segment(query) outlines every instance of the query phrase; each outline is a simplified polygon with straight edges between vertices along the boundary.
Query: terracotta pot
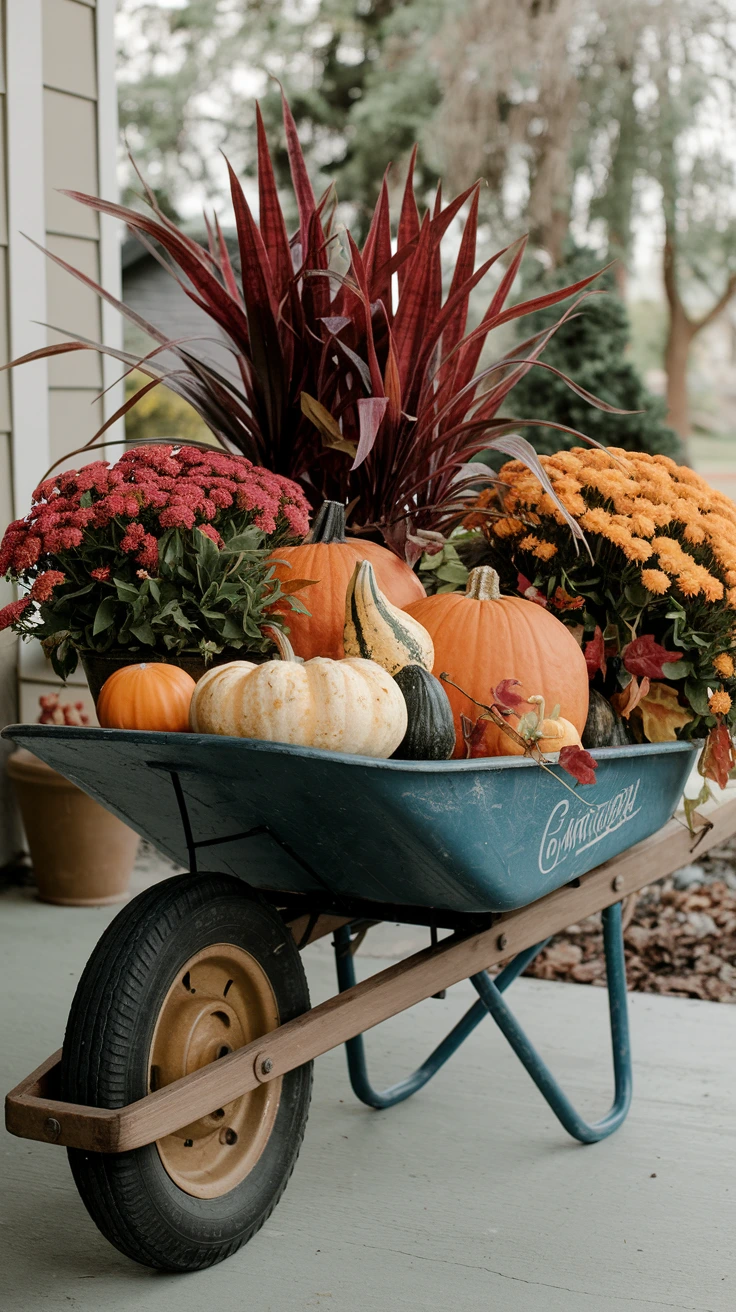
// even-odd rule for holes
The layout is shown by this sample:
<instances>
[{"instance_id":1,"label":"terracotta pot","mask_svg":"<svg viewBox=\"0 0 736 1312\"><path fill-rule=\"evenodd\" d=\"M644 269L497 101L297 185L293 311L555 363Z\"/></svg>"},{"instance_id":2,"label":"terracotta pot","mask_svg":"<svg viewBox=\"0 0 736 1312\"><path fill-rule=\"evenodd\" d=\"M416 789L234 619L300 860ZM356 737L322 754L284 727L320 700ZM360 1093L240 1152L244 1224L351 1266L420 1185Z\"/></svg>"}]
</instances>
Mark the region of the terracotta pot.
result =
<instances>
[{"instance_id":1,"label":"terracotta pot","mask_svg":"<svg viewBox=\"0 0 736 1312\"><path fill-rule=\"evenodd\" d=\"M101 653L89 651L80 653L80 659L87 678L91 694L96 704L101 688L108 677L117 670L126 666L146 662L162 662L175 665L185 670L197 682L209 668L236 660L246 660L259 664L271 658L267 653L255 652L232 648L213 656L208 665L199 653L187 653L169 656L156 652L144 655L140 652L134 653L117 650Z\"/></svg>"},{"instance_id":2,"label":"terracotta pot","mask_svg":"<svg viewBox=\"0 0 736 1312\"><path fill-rule=\"evenodd\" d=\"M62 775L24 749L19 749L8 758L7 771L12 781L24 824L40 900L63 905L105 905L125 900L139 840L138 835Z\"/></svg>"}]
</instances>

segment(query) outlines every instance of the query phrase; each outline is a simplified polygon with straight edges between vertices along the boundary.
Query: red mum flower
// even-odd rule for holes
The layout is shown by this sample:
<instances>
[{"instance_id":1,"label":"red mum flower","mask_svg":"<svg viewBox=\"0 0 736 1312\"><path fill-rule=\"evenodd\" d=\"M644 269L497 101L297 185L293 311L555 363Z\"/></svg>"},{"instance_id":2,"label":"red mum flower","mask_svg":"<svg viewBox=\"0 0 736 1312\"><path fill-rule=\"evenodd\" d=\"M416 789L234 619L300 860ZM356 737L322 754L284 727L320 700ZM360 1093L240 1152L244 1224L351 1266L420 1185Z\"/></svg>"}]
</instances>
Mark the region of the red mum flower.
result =
<instances>
[{"instance_id":1,"label":"red mum flower","mask_svg":"<svg viewBox=\"0 0 736 1312\"><path fill-rule=\"evenodd\" d=\"M69 550L80 545L83 538L82 530L76 527L59 527L54 532L59 544L54 550ZM47 551L51 550L46 541L45 546Z\"/></svg>"},{"instance_id":2,"label":"red mum flower","mask_svg":"<svg viewBox=\"0 0 736 1312\"><path fill-rule=\"evenodd\" d=\"M33 601L41 602L45 602L49 600L55 588L64 581L66 576L63 572L55 570L49 570L36 577L31 589L30 596Z\"/></svg>"},{"instance_id":3,"label":"red mum flower","mask_svg":"<svg viewBox=\"0 0 736 1312\"><path fill-rule=\"evenodd\" d=\"M123 515L125 507L125 500L121 492L112 492L93 506L93 522L99 527L106 527L114 517Z\"/></svg>"},{"instance_id":4,"label":"red mum flower","mask_svg":"<svg viewBox=\"0 0 736 1312\"><path fill-rule=\"evenodd\" d=\"M10 567L15 552L25 538L27 531L24 525L17 527L19 522L17 521L8 527L0 545L0 576L4 576Z\"/></svg>"},{"instance_id":5,"label":"red mum flower","mask_svg":"<svg viewBox=\"0 0 736 1312\"><path fill-rule=\"evenodd\" d=\"M199 525L197 530L214 542L218 549L223 546L223 540L217 530L210 524L203 525Z\"/></svg>"},{"instance_id":6,"label":"red mum flower","mask_svg":"<svg viewBox=\"0 0 736 1312\"><path fill-rule=\"evenodd\" d=\"M21 616L31 603L31 598L27 596L5 606L4 608L0 609L0 631L12 626Z\"/></svg>"},{"instance_id":7,"label":"red mum flower","mask_svg":"<svg viewBox=\"0 0 736 1312\"><path fill-rule=\"evenodd\" d=\"M109 580L111 573L110 566L101 566L90 571L91 577L101 582Z\"/></svg>"},{"instance_id":8,"label":"red mum flower","mask_svg":"<svg viewBox=\"0 0 736 1312\"><path fill-rule=\"evenodd\" d=\"M158 572L159 559L158 554L158 543L156 538L150 533L146 533L141 540L140 549L136 556L136 560L141 566L144 571L149 571L155 574Z\"/></svg>"},{"instance_id":9,"label":"red mum flower","mask_svg":"<svg viewBox=\"0 0 736 1312\"><path fill-rule=\"evenodd\" d=\"M19 574L35 565L39 558L43 544L40 537L29 533L25 538L14 550L12 563L13 571Z\"/></svg>"},{"instance_id":10,"label":"red mum flower","mask_svg":"<svg viewBox=\"0 0 736 1312\"><path fill-rule=\"evenodd\" d=\"M193 529L195 521L195 511L190 507L179 503L170 506L161 513L159 520L162 528L177 527L187 529Z\"/></svg>"},{"instance_id":11,"label":"red mum flower","mask_svg":"<svg viewBox=\"0 0 736 1312\"><path fill-rule=\"evenodd\" d=\"M182 465L197 465L207 463L207 453L197 448L189 446L184 446L177 454L177 458Z\"/></svg>"},{"instance_id":12,"label":"red mum flower","mask_svg":"<svg viewBox=\"0 0 736 1312\"><path fill-rule=\"evenodd\" d=\"M128 525L127 530L120 543L121 550L125 552L131 553L138 550L145 536L145 530L143 525L138 520Z\"/></svg>"},{"instance_id":13,"label":"red mum flower","mask_svg":"<svg viewBox=\"0 0 736 1312\"><path fill-rule=\"evenodd\" d=\"M308 511L306 507L298 506L293 503L287 503L282 508L285 519L290 530L293 535L299 537L305 536L309 527Z\"/></svg>"}]
</instances>

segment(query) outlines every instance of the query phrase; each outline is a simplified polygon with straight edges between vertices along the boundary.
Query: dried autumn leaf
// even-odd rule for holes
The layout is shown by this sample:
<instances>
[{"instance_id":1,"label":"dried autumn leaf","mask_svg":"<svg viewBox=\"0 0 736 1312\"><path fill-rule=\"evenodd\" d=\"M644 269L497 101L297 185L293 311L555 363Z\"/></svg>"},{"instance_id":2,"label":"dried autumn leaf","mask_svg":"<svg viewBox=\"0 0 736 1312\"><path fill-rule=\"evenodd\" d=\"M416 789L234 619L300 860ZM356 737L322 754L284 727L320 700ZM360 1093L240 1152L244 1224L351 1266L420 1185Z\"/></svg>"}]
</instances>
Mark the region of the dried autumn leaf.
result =
<instances>
[{"instance_id":1,"label":"dried autumn leaf","mask_svg":"<svg viewBox=\"0 0 736 1312\"><path fill-rule=\"evenodd\" d=\"M342 451L354 457L357 453L358 447L355 442L344 438L338 424L326 408L318 401L306 392L302 391L300 399L301 411L317 428L321 434L323 445L332 449Z\"/></svg>"},{"instance_id":2,"label":"dried autumn leaf","mask_svg":"<svg viewBox=\"0 0 736 1312\"><path fill-rule=\"evenodd\" d=\"M591 785L597 782L595 773L598 763L586 749L575 745L569 745L560 750L558 764L582 785Z\"/></svg>"},{"instance_id":3,"label":"dried autumn leaf","mask_svg":"<svg viewBox=\"0 0 736 1312\"><path fill-rule=\"evenodd\" d=\"M709 732L698 766L698 770L704 777L717 783L720 788L725 788L729 778L729 774L736 764L736 757L734 753L734 747L728 727L722 723L713 727Z\"/></svg>"},{"instance_id":4,"label":"dried autumn leaf","mask_svg":"<svg viewBox=\"0 0 736 1312\"><path fill-rule=\"evenodd\" d=\"M282 595L291 595L305 588L313 585L319 581L311 579L300 578L291 580L281 581L280 587Z\"/></svg>"},{"instance_id":5,"label":"dried autumn leaf","mask_svg":"<svg viewBox=\"0 0 736 1312\"><path fill-rule=\"evenodd\" d=\"M696 829L695 820L704 823L703 817L698 814L698 807L707 803L712 797L708 784L704 782L699 794L694 798L683 797L683 809L690 834L694 839L699 831ZM702 774L703 754L700 759L698 767Z\"/></svg>"},{"instance_id":6,"label":"dried autumn leaf","mask_svg":"<svg viewBox=\"0 0 736 1312\"><path fill-rule=\"evenodd\" d=\"M650 688L650 679L644 675L640 684L636 676L633 676L627 687L611 697L611 704L619 715L628 719L631 713L648 693Z\"/></svg>"},{"instance_id":7,"label":"dried autumn leaf","mask_svg":"<svg viewBox=\"0 0 736 1312\"><path fill-rule=\"evenodd\" d=\"M650 743L676 741L676 731L690 722L694 717L679 704L677 689L662 682L652 682L648 694L640 700L636 713L641 718L644 735Z\"/></svg>"},{"instance_id":8,"label":"dried autumn leaf","mask_svg":"<svg viewBox=\"0 0 736 1312\"><path fill-rule=\"evenodd\" d=\"M678 663L681 658L681 653L668 650L656 642L652 634L646 634L635 639L624 648L623 655L623 662L626 669L633 675L644 676L655 679L660 679L664 677L663 665Z\"/></svg>"},{"instance_id":9,"label":"dried autumn leaf","mask_svg":"<svg viewBox=\"0 0 736 1312\"><path fill-rule=\"evenodd\" d=\"M596 625L593 638L586 643L583 650L590 680L600 670L605 678L607 668L603 636L600 626Z\"/></svg>"},{"instance_id":10,"label":"dried autumn leaf","mask_svg":"<svg viewBox=\"0 0 736 1312\"><path fill-rule=\"evenodd\" d=\"M566 591L563 587L557 585L552 599L552 603L555 608L562 610L572 610L584 607L585 603L585 599L580 596L574 596Z\"/></svg>"},{"instance_id":11,"label":"dried autumn leaf","mask_svg":"<svg viewBox=\"0 0 736 1312\"><path fill-rule=\"evenodd\" d=\"M475 759L485 755L484 746L486 716L481 715L474 721L461 713L461 727L465 749L466 759Z\"/></svg>"},{"instance_id":12,"label":"dried autumn leaf","mask_svg":"<svg viewBox=\"0 0 736 1312\"><path fill-rule=\"evenodd\" d=\"M507 711L516 711L522 707L526 707L530 704L515 690L522 686L519 680L513 679L503 679L491 692L492 702Z\"/></svg>"}]
</instances>

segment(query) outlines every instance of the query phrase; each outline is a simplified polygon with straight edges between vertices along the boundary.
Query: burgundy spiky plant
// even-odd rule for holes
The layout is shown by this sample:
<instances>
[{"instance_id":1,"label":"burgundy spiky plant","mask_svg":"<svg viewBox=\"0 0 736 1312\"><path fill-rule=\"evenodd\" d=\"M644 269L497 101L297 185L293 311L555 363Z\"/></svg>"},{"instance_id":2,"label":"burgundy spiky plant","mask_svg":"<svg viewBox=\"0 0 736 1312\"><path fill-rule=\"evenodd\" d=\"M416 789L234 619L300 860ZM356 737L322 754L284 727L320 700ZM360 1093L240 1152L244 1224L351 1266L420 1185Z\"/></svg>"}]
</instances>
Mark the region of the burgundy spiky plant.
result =
<instances>
[{"instance_id":1,"label":"burgundy spiky plant","mask_svg":"<svg viewBox=\"0 0 736 1312\"><path fill-rule=\"evenodd\" d=\"M144 182L149 214L76 192L64 193L93 209L123 220L221 331L223 346L236 368L219 368L195 350L194 339L172 340L84 274L48 251L48 256L102 296L159 344L143 359L67 333L72 340L31 353L24 361L84 348L106 352L147 375L149 382L117 411L82 450L98 444L105 431L151 388L163 384L190 403L224 446L300 483L315 506L326 497L349 504L352 531L382 535L398 554L418 555L417 530L448 530L465 512L468 463L484 448L496 448L527 463L547 487L546 476L530 444L512 433L521 421L497 415L516 382L534 364L550 336L575 309L576 301L556 325L478 373L481 353L489 332L513 320L583 292L593 278L504 309L519 268L525 243L500 251L475 269L479 183L444 206L439 192L432 212L419 217L413 189L414 156L408 171L394 250L387 182L383 185L362 252L347 232L346 273L330 265L342 237L334 222L334 198L330 190L316 202L288 103L284 102L284 125L300 227L288 237L261 116L257 108L259 219L256 223L238 179L228 164L240 257L240 270L233 268L218 220L208 224L208 249L183 234L161 211ZM509 257L479 327L467 330L469 294L503 256ZM449 290L443 300L440 242L466 202L468 212ZM567 380L582 397L609 411L608 407ZM171 368L162 362L163 352L172 352L177 360Z\"/></svg>"}]
</instances>

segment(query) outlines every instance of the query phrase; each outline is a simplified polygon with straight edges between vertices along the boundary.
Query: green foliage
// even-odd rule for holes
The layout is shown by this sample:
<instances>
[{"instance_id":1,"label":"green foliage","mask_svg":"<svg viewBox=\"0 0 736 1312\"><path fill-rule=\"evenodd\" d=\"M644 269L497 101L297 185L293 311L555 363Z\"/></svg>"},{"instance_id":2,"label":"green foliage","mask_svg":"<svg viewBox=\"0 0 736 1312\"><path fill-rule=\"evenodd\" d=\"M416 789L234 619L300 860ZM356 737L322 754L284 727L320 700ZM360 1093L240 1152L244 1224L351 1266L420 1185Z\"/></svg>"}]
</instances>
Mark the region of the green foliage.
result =
<instances>
[{"instance_id":1,"label":"green foliage","mask_svg":"<svg viewBox=\"0 0 736 1312\"><path fill-rule=\"evenodd\" d=\"M549 419L582 432L600 443L654 454L661 453L681 462L683 453L679 436L664 423L665 403L648 391L629 353L631 331L626 307L616 291L613 270L609 270L596 281L596 288L607 294L590 296L575 318L568 320L546 346L544 362L573 377L577 384L613 406L637 412L627 415L612 415L592 408L560 379L542 367L533 367L514 389L513 412L517 418ZM564 265L550 273L537 262L535 272L525 285L526 295L540 295L585 276L600 266L599 257L589 250L572 247ZM580 443L575 439L552 428L520 428L539 452L547 454ZM524 337L553 325L554 316L544 309L524 321Z\"/></svg>"},{"instance_id":2,"label":"green foliage","mask_svg":"<svg viewBox=\"0 0 736 1312\"><path fill-rule=\"evenodd\" d=\"M452 540L448 541L440 551L430 554L425 552L419 564L419 573L428 595L458 591L463 591L467 582L469 571L458 553L457 544L457 535L453 535ZM470 535L462 535L464 539Z\"/></svg>"},{"instance_id":3,"label":"green foliage","mask_svg":"<svg viewBox=\"0 0 736 1312\"><path fill-rule=\"evenodd\" d=\"M235 524L228 526L221 550L197 528L189 532L171 528L159 541L159 566L155 577L140 578L133 559L112 542L106 556L113 561L110 580L79 582L86 574L79 551L73 568L66 557L67 582L56 588L51 599L41 604L36 614L13 627L24 635L42 640L57 674L64 679L76 669L78 650L98 652L121 648L139 652L142 660L151 650L171 655L196 650L207 656L228 648L265 651L273 644L261 628L272 621L269 608L282 597L280 586L267 559L263 533L251 524L239 533ZM295 596L287 599L292 609L305 610ZM113 524L112 537L122 538L122 530ZM91 558L100 559L99 548Z\"/></svg>"}]
</instances>

